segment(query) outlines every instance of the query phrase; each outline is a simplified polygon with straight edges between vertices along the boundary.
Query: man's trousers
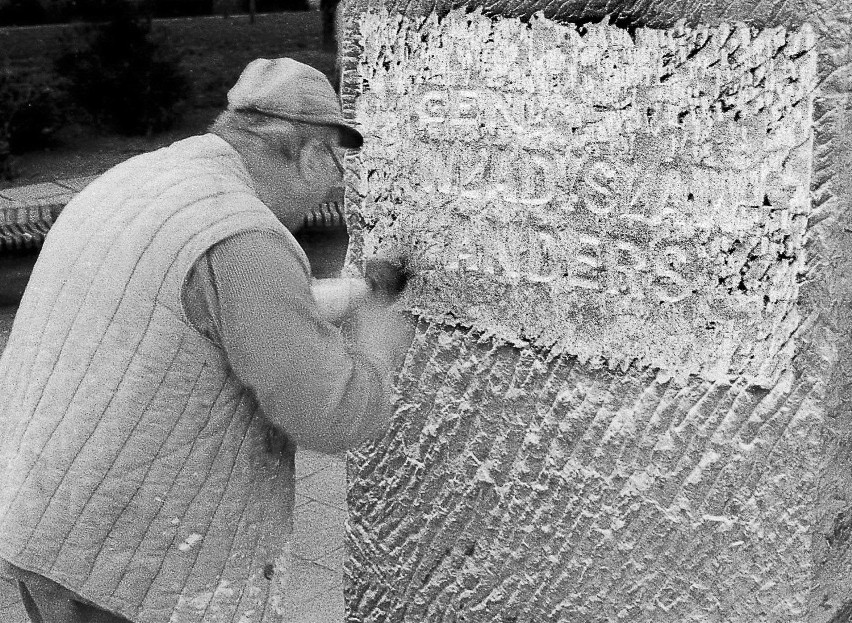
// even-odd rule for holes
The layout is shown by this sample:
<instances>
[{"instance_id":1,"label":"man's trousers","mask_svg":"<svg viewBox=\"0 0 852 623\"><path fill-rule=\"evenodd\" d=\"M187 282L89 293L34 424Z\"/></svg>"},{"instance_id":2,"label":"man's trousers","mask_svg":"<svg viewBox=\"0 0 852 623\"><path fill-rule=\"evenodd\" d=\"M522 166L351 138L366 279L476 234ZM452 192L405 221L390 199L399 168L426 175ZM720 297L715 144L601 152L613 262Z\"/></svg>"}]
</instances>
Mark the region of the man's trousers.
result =
<instances>
[{"instance_id":1,"label":"man's trousers","mask_svg":"<svg viewBox=\"0 0 852 623\"><path fill-rule=\"evenodd\" d=\"M101 609L64 587L40 575L15 567L11 567L12 575L17 583L26 612L33 623L131 623L130 621Z\"/></svg>"}]
</instances>

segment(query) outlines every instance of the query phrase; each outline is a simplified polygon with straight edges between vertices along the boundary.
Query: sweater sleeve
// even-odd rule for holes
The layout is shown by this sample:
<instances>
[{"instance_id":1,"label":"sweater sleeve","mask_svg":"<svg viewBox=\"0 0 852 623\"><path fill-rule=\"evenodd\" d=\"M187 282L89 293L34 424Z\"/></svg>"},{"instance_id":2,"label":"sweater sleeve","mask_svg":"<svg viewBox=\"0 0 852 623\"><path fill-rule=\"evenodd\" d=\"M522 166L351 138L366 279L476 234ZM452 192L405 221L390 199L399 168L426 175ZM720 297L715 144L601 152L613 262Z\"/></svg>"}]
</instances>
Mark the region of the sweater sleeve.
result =
<instances>
[{"instance_id":1,"label":"sweater sleeve","mask_svg":"<svg viewBox=\"0 0 852 623\"><path fill-rule=\"evenodd\" d=\"M322 319L311 293L309 276L293 242L275 233L254 231L238 234L215 245L196 264L187 281L184 302L188 317L198 330L221 345L236 377L254 392L265 415L301 446L329 453L335 453L385 432L390 413L389 370L387 363L348 346L339 328Z\"/></svg>"}]
</instances>

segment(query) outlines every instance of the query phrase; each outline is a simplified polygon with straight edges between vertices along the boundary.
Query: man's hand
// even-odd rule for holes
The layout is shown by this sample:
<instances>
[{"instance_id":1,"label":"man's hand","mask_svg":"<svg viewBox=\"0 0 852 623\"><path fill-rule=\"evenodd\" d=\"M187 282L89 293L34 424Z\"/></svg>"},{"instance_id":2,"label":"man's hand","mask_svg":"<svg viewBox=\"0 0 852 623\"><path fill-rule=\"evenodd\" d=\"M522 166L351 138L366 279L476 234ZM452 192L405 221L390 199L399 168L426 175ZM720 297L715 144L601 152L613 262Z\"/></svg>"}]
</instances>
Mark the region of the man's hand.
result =
<instances>
[{"instance_id":1,"label":"man's hand","mask_svg":"<svg viewBox=\"0 0 852 623\"><path fill-rule=\"evenodd\" d=\"M313 280L312 292L322 317L333 324L339 324L358 308L364 305L387 306L397 301L409 281L404 261L375 257L367 261L364 279L347 277Z\"/></svg>"},{"instance_id":2,"label":"man's hand","mask_svg":"<svg viewBox=\"0 0 852 623\"><path fill-rule=\"evenodd\" d=\"M400 365L414 337L414 327L401 314L382 305L373 303L368 303L355 310L352 316L353 337L360 350L371 355L386 364L389 369L394 370Z\"/></svg>"},{"instance_id":3,"label":"man's hand","mask_svg":"<svg viewBox=\"0 0 852 623\"><path fill-rule=\"evenodd\" d=\"M357 349L385 371L382 383L387 400L391 399L394 375L401 365L414 337L413 324L400 314L383 305L373 302L356 309L352 315L350 327ZM392 402L386 402L382 408L366 414L361 421L357 435L360 440L374 440L382 437L387 433L393 413Z\"/></svg>"},{"instance_id":4,"label":"man's hand","mask_svg":"<svg viewBox=\"0 0 852 623\"><path fill-rule=\"evenodd\" d=\"M379 257L374 257L367 260L365 268L365 278L378 302L389 304L397 300L405 288L409 278L405 258L392 259Z\"/></svg>"},{"instance_id":5,"label":"man's hand","mask_svg":"<svg viewBox=\"0 0 852 623\"><path fill-rule=\"evenodd\" d=\"M314 280L311 287L313 296L321 316L327 321L337 325L350 316L354 309L360 306L373 296L372 291L365 279L341 277Z\"/></svg>"},{"instance_id":6,"label":"man's hand","mask_svg":"<svg viewBox=\"0 0 852 623\"><path fill-rule=\"evenodd\" d=\"M361 348L382 358L392 370L399 365L413 338L413 327L401 314L388 308L400 297L408 282L408 273L404 257L390 258L377 256L367 260L365 268L365 279L371 291L371 295L364 304L357 308L353 315L355 338Z\"/></svg>"}]
</instances>

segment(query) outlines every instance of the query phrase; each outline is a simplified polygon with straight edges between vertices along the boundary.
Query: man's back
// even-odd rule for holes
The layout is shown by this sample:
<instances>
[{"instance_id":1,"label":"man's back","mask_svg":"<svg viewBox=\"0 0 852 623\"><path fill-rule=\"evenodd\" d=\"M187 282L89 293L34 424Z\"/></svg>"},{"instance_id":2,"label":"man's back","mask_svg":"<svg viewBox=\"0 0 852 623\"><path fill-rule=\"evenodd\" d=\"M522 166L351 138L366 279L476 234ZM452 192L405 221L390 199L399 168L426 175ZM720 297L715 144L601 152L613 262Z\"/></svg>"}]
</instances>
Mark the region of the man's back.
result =
<instances>
[{"instance_id":1,"label":"man's back","mask_svg":"<svg viewBox=\"0 0 852 623\"><path fill-rule=\"evenodd\" d=\"M267 452L269 426L251 392L231 374L222 351L190 327L183 315L180 296L186 271L212 244L241 230L264 230L290 236L249 190L238 156L220 139L208 134L129 162L92 184L57 221L37 264L0 365L0 386L6 393L0 424L7 433L0 443L0 468L4 485L0 493L0 557L56 581L98 604L137 621L198 620L236 621L249 610L272 610L282 594L293 502L293 447L276 456ZM245 595L241 601L230 600L235 590Z\"/></svg>"}]
</instances>

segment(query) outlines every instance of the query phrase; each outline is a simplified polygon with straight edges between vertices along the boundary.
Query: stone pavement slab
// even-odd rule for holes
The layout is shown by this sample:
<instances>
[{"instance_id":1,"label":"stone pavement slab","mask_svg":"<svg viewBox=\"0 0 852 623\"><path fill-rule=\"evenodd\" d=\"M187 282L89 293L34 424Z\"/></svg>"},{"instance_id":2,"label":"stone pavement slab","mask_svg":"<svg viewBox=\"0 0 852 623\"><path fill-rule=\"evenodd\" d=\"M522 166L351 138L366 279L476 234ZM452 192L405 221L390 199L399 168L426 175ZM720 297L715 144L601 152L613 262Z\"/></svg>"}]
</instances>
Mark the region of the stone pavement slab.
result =
<instances>
[{"instance_id":1,"label":"stone pavement slab","mask_svg":"<svg viewBox=\"0 0 852 623\"><path fill-rule=\"evenodd\" d=\"M347 555L345 547L341 547L327 554L316 560L316 563L339 573L342 575L344 570L344 563Z\"/></svg>"},{"instance_id":2,"label":"stone pavement slab","mask_svg":"<svg viewBox=\"0 0 852 623\"><path fill-rule=\"evenodd\" d=\"M79 177L61 180L57 180L57 184L61 185L75 192L79 192L95 179L100 176L98 175Z\"/></svg>"},{"instance_id":3,"label":"stone pavement slab","mask_svg":"<svg viewBox=\"0 0 852 623\"><path fill-rule=\"evenodd\" d=\"M296 556L312 561L318 560L341 547L343 543L343 534L346 515L346 511L327 506L317 502L312 501L296 508L295 514L294 539L293 551Z\"/></svg>"},{"instance_id":4,"label":"stone pavement slab","mask_svg":"<svg viewBox=\"0 0 852 623\"><path fill-rule=\"evenodd\" d=\"M339 589L341 600L342 596L343 579L341 574L310 561L298 559L293 560L291 571L292 590L289 596L293 603L306 603L326 593Z\"/></svg>"},{"instance_id":5,"label":"stone pavement slab","mask_svg":"<svg viewBox=\"0 0 852 623\"><path fill-rule=\"evenodd\" d=\"M294 609L292 619L294 623L342 623L345 619L345 605L342 590L335 592L329 592L318 595L310 600L301 604L297 604Z\"/></svg>"},{"instance_id":6,"label":"stone pavement slab","mask_svg":"<svg viewBox=\"0 0 852 623\"><path fill-rule=\"evenodd\" d=\"M47 198L68 195L70 190L66 187L53 182L47 182L45 183L35 184L26 186L10 188L0 190L0 196L4 197L13 201L24 203L34 203Z\"/></svg>"},{"instance_id":7,"label":"stone pavement slab","mask_svg":"<svg viewBox=\"0 0 852 623\"><path fill-rule=\"evenodd\" d=\"M297 452L296 469L296 478L299 480L312 475L332 465L335 461L335 457L310 450L299 449Z\"/></svg>"},{"instance_id":8,"label":"stone pavement slab","mask_svg":"<svg viewBox=\"0 0 852 623\"><path fill-rule=\"evenodd\" d=\"M346 476L345 463L341 460L336 460L331 462L324 468L299 480L297 491L311 499L342 510L346 510Z\"/></svg>"}]
</instances>

